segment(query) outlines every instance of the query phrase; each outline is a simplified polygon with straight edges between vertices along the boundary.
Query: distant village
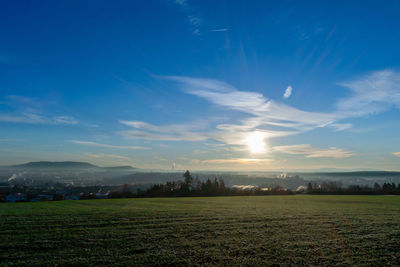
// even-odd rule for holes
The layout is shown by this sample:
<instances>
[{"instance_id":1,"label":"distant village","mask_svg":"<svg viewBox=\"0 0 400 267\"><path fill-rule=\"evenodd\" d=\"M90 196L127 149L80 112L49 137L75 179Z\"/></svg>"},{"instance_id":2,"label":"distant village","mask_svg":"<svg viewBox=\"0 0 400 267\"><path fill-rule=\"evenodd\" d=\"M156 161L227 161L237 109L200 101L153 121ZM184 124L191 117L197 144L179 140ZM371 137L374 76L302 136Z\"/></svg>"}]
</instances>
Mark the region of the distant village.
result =
<instances>
[{"instance_id":1,"label":"distant village","mask_svg":"<svg viewBox=\"0 0 400 267\"><path fill-rule=\"evenodd\" d=\"M292 191L280 186L276 186L272 188L264 187L260 187L252 185L235 185L230 188L224 187L226 186L222 183L209 180L204 183L202 190L196 190L192 187L186 187L186 183L181 181L173 182L167 182L165 185L161 184L156 184L142 191L139 186L134 186L126 184L119 186L102 186L72 187L60 189L48 188L31 188L24 186L0 183L0 201L9 203L20 202L58 201L67 200L110 199L108 198L141 197L196 196L238 195L261 192L264 193L280 192L280 194L292 194ZM136 192L133 191L136 187ZM304 189L302 187L298 189Z\"/></svg>"},{"instance_id":2,"label":"distant village","mask_svg":"<svg viewBox=\"0 0 400 267\"><path fill-rule=\"evenodd\" d=\"M0 201L9 203L20 202L30 202L49 201L72 200L102 199L115 198L146 197L175 197L198 196L224 196L247 195L280 195L303 194L363 194L367 195L376 194L387 194L400 195L400 184L390 183L385 183L381 184L375 183L372 187L367 185L362 186L358 185L353 185L343 188L340 182L325 181L321 183L309 182L305 185L300 186L295 190L288 189L280 185L266 186L261 187L254 185L234 185L227 187L223 179L219 178L208 179L204 181L192 176L188 170L183 175L183 180L154 184L145 186L125 184L116 186L106 186L102 185L92 186L78 186L46 183L40 186L29 186L21 184L14 184L5 182L0 184Z\"/></svg>"},{"instance_id":3,"label":"distant village","mask_svg":"<svg viewBox=\"0 0 400 267\"><path fill-rule=\"evenodd\" d=\"M97 192L77 192L78 188L64 189L59 190L57 189L52 190L35 188L30 188L8 184L2 183L4 184L0 184L0 202L7 202L11 203L16 202L32 202L45 201L68 200L95 199L106 199L110 197L110 191L102 191L101 189ZM87 191L88 189L84 190Z\"/></svg>"}]
</instances>

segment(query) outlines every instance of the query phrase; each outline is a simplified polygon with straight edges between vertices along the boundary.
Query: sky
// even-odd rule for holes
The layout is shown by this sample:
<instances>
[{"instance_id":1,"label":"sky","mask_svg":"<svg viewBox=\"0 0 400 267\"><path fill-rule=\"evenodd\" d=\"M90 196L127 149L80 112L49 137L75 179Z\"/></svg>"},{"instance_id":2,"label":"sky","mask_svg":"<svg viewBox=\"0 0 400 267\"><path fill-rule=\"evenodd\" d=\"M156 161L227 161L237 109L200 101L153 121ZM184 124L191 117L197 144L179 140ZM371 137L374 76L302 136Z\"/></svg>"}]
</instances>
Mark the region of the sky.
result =
<instances>
[{"instance_id":1,"label":"sky","mask_svg":"<svg viewBox=\"0 0 400 267\"><path fill-rule=\"evenodd\" d=\"M191 0L129 1L6 1L0 3L0 166L42 160L61 161L65 160L84 161L103 166L129 165L146 169L181 170L282 171L300 170L309 171L334 169L341 170L400 170L400 1L200 1Z\"/></svg>"}]
</instances>

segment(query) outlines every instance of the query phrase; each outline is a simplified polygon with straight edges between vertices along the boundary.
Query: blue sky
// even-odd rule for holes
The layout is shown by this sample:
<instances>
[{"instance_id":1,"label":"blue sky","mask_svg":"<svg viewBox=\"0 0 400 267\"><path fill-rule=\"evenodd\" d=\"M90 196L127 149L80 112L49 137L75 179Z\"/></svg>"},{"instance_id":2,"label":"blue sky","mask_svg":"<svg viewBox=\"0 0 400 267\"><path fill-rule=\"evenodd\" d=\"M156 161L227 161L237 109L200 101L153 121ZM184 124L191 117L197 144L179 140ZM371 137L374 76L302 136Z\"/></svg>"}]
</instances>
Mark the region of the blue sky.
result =
<instances>
[{"instance_id":1,"label":"blue sky","mask_svg":"<svg viewBox=\"0 0 400 267\"><path fill-rule=\"evenodd\" d=\"M5 165L37 160L81 160L105 166L130 165L142 168L208 170L317 170L326 168L400 170L400 22L398 18L400 3L395 1L216 1L164 0L160 1L1 1L0 7L0 164Z\"/></svg>"}]
</instances>

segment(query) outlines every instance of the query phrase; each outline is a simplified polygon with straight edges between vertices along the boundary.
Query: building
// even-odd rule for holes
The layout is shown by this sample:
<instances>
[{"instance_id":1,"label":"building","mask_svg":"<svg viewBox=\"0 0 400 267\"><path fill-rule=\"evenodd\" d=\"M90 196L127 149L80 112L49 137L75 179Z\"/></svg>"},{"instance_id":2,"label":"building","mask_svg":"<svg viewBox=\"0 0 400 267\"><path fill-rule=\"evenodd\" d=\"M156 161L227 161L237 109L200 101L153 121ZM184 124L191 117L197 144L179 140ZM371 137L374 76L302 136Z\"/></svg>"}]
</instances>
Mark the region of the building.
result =
<instances>
[{"instance_id":1,"label":"building","mask_svg":"<svg viewBox=\"0 0 400 267\"><path fill-rule=\"evenodd\" d=\"M71 195L65 195L63 199L64 200L78 200L81 198L78 196L73 194Z\"/></svg>"},{"instance_id":2,"label":"building","mask_svg":"<svg viewBox=\"0 0 400 267\"><path fill-rule=\"evenodd\" d=\"M6 202L12 203L15 202L27 201L27 199L26 194L20 193L16 193L18 194L11 194L7 195L6 200Z\"/></svg>"},{"instance_id":3,"label":"building","mask_svg":"<svg viewBox=\"0 0 400 267\"><path fill-rule=\"evenodd\" d=\"M97 198L95 199L105 199L109 198L109 192L105 193L96 193L95 197Z\"/></svg>"},{"instance_id":4,"label":"building","mask_svg":"<svg viewBox=\"0 0 400 267\"><path fill-rule=\"evenodd\" d=\"M31 202L44 201L50 201L54 200L54 195L52 194L40 194L38 195L34 198L30 200Z\"/></svg>"}]
</instances>

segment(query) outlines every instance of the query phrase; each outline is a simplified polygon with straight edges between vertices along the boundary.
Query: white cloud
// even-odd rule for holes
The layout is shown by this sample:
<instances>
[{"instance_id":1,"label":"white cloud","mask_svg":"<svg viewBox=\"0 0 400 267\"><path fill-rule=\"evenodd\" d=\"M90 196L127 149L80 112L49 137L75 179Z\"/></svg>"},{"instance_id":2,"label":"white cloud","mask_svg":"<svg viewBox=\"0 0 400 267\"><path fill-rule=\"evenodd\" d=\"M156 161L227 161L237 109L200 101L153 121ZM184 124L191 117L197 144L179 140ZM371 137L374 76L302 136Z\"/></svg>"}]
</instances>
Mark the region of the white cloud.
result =
<instances>
[{"instance_id":1,"label":"white cloud","mask_svg":"<svg viewBox=\"0 0 400 267\"><path fill-rule=\"evenodd\" d=\"M71 140L69 141L72 143L82 145L90 146L107 148L116 149L125 149L140 150L151 149L147 147L135 146L123 146L104 144L89 141Z\"/></svg>"},{"instance_id":2,"label":"white cloud","mask_svg":"<svg viewBox=\"0 0 400 267\"><path fill-rule=\"evenodd\" d=\"M152 125L148 123L140 121L132 121L120 120L119 122L122 124L135 128L148 130L151 131L156 131L158 132L163 131L161 127Z\"/></svg>"},{"instance_id":3,"label":"white cloud","mask_svg":"<svg viewBox=\"0 0 400 267\"><path fill-rule=\"evenodd\" d=\"M353 152L344 150L334 147L329 148L327 149L315 148L308 144L301 144L297 145L277 146L276 146L271 149L273 150L282 153L298 155L305 155L305 157L310 158L347 158L355 155Z\"/></svg>"},{"instance_id":4,"label":"white cloud","mask_svg":"<svg viewBox=\"0 0 400 267\"><path fill-rule=\"evenodd\" d=\"M393 152L392 154L395 156L400 157L400 152Z\"/></svg>"},{"instance_id":5,"label":"white cloud","mask_svg":"<svg viewBox=\"0 0 400 267\"><path fill-rule=\"evenodd\" d=\"M333 123L329 125L331 127L335 129L335 131L341 131L346 130L352 127L352 124L350 123Z\"/></svg>"},{"instance_id":6,"label":"white cloud","mask_svg":"<svg viewBox=\"0 0 400 267\"><path fill-rule=\"evenodd\" d=\"M284 99L288 99L291 95L292 94L292 90L293 90L291 86L288 86L285 91L283 97Z\"/></svg>"},{"instance_id":7,"label":"white cloud","mask_svg":"<svg viewBox=\"0 0 400 267\"><path fill-rule=\"evenodd\" d=\"M57 116L53 118L54 123L57 124L65 124L74 125L78 123L78 121L74 118L70 116Z\"/></svg>"}]
</instances>

